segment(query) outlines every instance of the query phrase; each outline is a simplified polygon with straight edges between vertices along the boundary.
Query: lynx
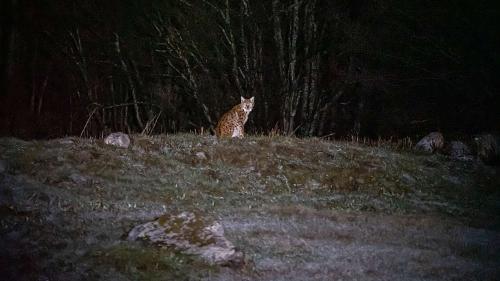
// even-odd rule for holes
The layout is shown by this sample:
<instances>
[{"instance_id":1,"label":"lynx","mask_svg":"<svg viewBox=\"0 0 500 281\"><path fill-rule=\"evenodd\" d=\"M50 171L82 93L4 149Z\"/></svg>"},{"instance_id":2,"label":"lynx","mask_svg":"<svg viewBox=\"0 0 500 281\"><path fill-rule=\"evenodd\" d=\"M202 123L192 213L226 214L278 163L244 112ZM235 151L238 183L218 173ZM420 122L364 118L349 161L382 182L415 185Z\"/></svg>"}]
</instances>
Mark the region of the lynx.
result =
<instances>
[{"instance_id":1,"label":"lynx","mask_svg":"<svg viewBox=\"0 0 500 281\"><path fill-rule=\"evenodd\" d=\"M229 137L235 138L233 137L244 138L244 126L248 118L249 113L252 111L254 104L254 97L247 99L241 96L241 103L235 106L229 111L224 114L220 119L217 125L216 130L216 134L218 138Z\"/></svg>"}]
</instances>

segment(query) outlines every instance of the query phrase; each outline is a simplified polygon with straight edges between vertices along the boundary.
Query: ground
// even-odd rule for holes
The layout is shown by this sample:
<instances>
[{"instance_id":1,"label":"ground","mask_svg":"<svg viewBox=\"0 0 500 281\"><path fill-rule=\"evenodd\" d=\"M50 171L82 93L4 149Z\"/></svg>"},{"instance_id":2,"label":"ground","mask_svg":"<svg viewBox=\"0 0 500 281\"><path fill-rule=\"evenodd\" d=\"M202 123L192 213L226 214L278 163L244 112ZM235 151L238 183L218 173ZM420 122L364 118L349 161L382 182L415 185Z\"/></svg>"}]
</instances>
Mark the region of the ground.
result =
<instances>
[{"instance_id":1,"label":"ground","mask_svg":"<svg viewBox=\"0 0 500 281\"><path fill-rule=\"evenodd\" d=\"M6 280L347 280L500 280L500 169L477 161L459 162L438 154L431 155L421 154L387 144L372 146L349 142L274 136L256 136L238 140L218 140L208 135L179 134L150 137L135 135L128 150L107 145L102 140L71 138L28 142L11 138L0 138L0 276ZM165 213L194 212L218 221L224 226L226 237L245 253L245 265L241 267L225 267L209 265L195 257L182 254L173 249L161 249L146 243L127 241L127 234L134 226L155 219Z\"/></svg>"}]
</instances>

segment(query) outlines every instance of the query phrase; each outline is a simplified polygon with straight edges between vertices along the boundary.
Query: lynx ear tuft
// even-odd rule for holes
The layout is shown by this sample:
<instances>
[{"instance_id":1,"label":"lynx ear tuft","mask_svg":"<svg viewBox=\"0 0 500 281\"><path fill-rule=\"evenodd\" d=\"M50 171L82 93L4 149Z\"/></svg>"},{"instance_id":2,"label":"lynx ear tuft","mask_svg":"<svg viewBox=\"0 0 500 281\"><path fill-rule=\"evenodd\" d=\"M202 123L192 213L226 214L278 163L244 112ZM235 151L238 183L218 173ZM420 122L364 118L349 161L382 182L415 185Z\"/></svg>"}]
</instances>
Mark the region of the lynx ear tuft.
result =
<instances>
[{"instance_id":1,"label":"lynx ear tuft","mask_svg":"<svg viewBox=\"0 0 500 281\"><path fill-rule=\"evenodd\" d=\"M241 97L241 102L242 104L245 100L245 99L242 95Z\"/></svg>"},{"instance_id":2,"label":"lynx ear tuft","mask_svg":"<svg viewBox=\"0 0 500 281\"><path fill-rule=\"evenodd\" d=\"M253 104L254 102L254 97L251 97L250 100Z\"/></svg>"}]
</instances>

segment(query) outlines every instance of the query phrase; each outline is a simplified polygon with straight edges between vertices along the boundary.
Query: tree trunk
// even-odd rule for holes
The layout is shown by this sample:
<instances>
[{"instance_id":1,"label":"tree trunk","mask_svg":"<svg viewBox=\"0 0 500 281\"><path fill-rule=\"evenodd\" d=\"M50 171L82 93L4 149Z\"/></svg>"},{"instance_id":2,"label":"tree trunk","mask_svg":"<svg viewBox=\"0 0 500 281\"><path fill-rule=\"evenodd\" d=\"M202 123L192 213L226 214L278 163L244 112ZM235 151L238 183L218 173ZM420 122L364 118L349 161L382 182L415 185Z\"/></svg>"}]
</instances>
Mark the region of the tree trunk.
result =
<instances>
[{"instance_id":1,"label":"tree trunk","mask_svg":"<svg viewBox=\"0 0 500 281\"><path fill-rule=\"evenodd\" d=\"M240 75L238 63L238 58L237 49L232 26L230 13L229 0L226 0L225 3L224 22L225 20L226 29L222 32L224 32L227 38L228 43L230 47L232 60L232 72L237 89L240 96L243 96L243 92L240 79Z\"/></svg>"},{"instance_id":2,"label":"tree trunk","mask_svg":"<svg viewBox=\"0 0 500 281\"><path fill-rule=\"evenodd\" d=\"M115 46L115 50L118 56L120 63L121 68L127 79L130 89L133 101L133 105L135 114L135 117L141 131L144 129L144 124L142 120L138 103L137 94L137 89L133 80L131 71L127 65L121 51L119 35L115 33L115 43L114 41Z\"/></svg>"},{"instance_id":3,"label":"tree trunk","mask_svg":"<svg viewBox=\"0 0 500 281\"><path fill-rule=\"evenodd\" d=\"M0 95L5 95L8 89L9 71L11 62L14 48L13 44L16 31L16 24L17 4L17 0L2 0L0 3L0 10L3 10L2 17L2 24L0 24Z\"/></svg>"},{"instance_id":4,"label":"tree trunk","mask_svg":"<svg viewBox=\"0 0 500 281\"><path fill-rule=\"evenodd\" d=\"M284 131L288 134L293 134L295 130L295 118L297 110L297 106L300 98L300 92L298 88L298 78L296 74L297 51L297 44L299 29L299 0L294 0L292 10L293 12L289 21L289 33L288 40L289 44L288 49L288 66L287 93L285 97L285 104L284 119L285 117Z\"/></svg>"}]
</instances>

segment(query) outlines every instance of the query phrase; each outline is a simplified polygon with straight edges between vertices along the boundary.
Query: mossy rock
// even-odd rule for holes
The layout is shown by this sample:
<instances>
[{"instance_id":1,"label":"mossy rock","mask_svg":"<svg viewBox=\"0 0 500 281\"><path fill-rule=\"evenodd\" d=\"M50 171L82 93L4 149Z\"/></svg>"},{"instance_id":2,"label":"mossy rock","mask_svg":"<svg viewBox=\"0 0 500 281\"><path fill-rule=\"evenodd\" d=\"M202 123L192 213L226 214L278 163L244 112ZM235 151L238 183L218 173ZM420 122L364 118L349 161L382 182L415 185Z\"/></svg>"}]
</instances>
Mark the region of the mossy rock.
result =
<instances>
[{"instance_id":1,"label":"mossy rock","mask_svg":"<svg viewBox=\"0 0 500 281\"><path fill-rule=\"evenodd\" d=\"M161 246L171 247L184 253L199 256L208 263L214 265L231 265L240 266L243 262L243 254L235 248L233 244L224 237L224 231L221 224L198 214L189 212L183 212L179 214L166 214L151 222L139 225L135 227L129 232L128 240L136 240L141 238Z\"/></svg>"}]
</instances>

